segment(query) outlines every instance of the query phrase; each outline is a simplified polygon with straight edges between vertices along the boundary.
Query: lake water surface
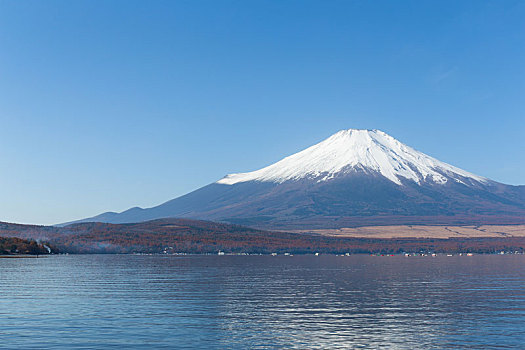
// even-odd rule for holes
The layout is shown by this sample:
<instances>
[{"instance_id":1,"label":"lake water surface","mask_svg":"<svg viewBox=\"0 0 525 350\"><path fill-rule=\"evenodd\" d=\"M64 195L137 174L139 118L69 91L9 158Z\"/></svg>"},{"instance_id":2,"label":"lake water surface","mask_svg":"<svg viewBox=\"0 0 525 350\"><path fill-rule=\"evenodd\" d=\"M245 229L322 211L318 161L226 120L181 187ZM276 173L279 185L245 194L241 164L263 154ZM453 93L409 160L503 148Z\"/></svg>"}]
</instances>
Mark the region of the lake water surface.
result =
<instances>
[{"instance_id":1,"label":"lake water surface","mask_svg":"<svg viewBox=\"0 0 525 350\"><path fill-rule=\"evenodd\" d=\"M122 255L80 255L76 256L57 256L35 259L0 259L0 348L47 349L223 348L409 348L525 348L525 255L432 257L320 256L144 256Z\"/></svg>"}]
</instances>

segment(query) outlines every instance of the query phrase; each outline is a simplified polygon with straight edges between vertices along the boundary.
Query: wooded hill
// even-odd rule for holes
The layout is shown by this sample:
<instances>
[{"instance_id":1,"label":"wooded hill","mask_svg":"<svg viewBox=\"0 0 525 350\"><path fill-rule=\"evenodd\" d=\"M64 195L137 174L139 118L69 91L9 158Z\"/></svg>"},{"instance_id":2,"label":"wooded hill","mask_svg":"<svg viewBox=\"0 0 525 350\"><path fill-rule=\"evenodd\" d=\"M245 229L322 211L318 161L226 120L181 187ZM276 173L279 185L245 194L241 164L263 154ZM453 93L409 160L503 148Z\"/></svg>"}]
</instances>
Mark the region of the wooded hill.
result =
<instances>
[{"instance_id":1,"label":"wooded hill","mask_svg":"<svg viewBox=\"0 0 525 350\"><path fill-rule=\"evenodd\" d=\"M185 219L161 219L141 223L127 224L83 223L60 227L37 226L0 223L0 236L12 236L49 242L61 252L80 253L190 253L198 254L223 252L230 253L316 253L382 253L386 254L406 252L461 252L492 253L502 251L523 251L525 247L525 237L480 237L437 239L439 238L395 238L389 239L367 238L330 237L317 234L265 231L237 225Z\"/></svg>"},{"instance_id":2,"label":"wooded hill","mask_svg":"<svg viewBox=\"0 0 525 350\"><path fill-rule=\"evenodd\" d=\"M14 255L18 254L25 255L40 255L49 254L52 248L48 246L49 250L42 244L38 243L33 240L28 240L15 237L0 237L0 255Z\"/></svg>"}]
</instances>

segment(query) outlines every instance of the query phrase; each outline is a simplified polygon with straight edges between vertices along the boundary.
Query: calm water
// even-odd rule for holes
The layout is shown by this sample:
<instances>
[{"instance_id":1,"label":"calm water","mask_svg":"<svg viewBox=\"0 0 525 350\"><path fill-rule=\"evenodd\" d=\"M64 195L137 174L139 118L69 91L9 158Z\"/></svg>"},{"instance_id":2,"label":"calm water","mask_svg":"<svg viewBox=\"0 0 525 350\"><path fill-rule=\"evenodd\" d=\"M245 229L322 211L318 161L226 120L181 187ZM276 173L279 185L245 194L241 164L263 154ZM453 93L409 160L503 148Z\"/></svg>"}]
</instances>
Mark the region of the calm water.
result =
<instances>
[{"instance_id":1,"label":"calm water","mask_svg":"<svg viewBox=\"0 0 525 350\"><path fill-rule=\"evenodd\" d=\"M269 257L245 256L151 256L95 255L91 256L58 256L39 259L0 259L0 348L55 349L192 348L477 348L525 348L525 256L422 257L320 256Z\"/></svg>"}]
</instances>

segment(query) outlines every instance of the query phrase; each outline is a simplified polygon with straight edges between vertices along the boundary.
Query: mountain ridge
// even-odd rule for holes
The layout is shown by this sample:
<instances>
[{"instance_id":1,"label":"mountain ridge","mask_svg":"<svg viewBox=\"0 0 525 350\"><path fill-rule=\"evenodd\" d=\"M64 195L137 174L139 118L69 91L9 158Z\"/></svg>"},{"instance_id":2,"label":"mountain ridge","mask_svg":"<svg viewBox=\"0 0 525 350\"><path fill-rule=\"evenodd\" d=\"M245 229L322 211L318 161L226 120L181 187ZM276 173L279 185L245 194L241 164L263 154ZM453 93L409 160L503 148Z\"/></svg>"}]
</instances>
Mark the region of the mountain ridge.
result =
<instances>
[{"instance_id":1,"label":"mountain ridge","mask_svg":"<svg viewBox=\"0 0 525 350\"><path fill-rule=\"evenodd\" d=\"M359 226L359 217L363 222L378 221L388 224L389 217L401 225L415 222L433 224L469 223L486 224L507 222L514 223L525 223L525 186L506 185L471 173L438 160L410 147L381 131L349 129L339 132L316 144L264 168L252 172L231 174L211 184L157 206L144 209L135 207L120 213L110 212L76 222L97 221L115 223L138 222L168 217L176 217L220 221L253 226L266 229L335 228L351 224Z\"/></svg>"}]
</instances>

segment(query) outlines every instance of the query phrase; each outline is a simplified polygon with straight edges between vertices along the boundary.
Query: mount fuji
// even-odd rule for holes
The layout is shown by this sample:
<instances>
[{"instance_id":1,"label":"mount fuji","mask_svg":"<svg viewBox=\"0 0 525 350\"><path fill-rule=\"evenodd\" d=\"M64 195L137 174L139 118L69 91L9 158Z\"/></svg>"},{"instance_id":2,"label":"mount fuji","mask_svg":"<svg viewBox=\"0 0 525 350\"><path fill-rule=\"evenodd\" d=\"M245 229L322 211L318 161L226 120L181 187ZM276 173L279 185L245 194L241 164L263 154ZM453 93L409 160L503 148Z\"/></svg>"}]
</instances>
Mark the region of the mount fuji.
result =
<instances>
[{"instance_id":1,"label":"mount fuji","mask_svg":"<svg viewBox=\"0 0 525 350\"><path fill-rule=\"evenodd\" d=\"M133 208L120 213L110 212L76 222L129 223L171 217L213 220L273 229L309 229L350 227L370 225L409 224L459 224L468 225L525 223L525 186L506 185L471 173L435 159L408 146L379 130L362 130L350 129L340 131L319 143L259 170L246 173L230 174L216 182L152 208Z\"/></svg>"}]
</instances>

